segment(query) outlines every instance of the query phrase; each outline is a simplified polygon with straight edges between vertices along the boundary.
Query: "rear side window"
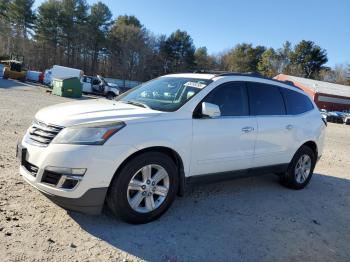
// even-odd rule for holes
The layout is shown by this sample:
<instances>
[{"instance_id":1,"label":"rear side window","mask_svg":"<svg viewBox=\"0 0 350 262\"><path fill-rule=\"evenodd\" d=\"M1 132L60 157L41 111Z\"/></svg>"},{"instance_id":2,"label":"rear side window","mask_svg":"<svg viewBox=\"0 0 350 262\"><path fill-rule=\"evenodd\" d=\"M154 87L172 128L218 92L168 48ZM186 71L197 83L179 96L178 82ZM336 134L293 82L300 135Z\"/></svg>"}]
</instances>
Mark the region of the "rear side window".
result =
<instances>
[{"instance_id":1,"label":"rear side window","mask_svg":"<svg viewBox=\"0 0 350 262\"><path fill-rule=\"evenodd\" d=\"M309 98L305 95L295 91L285 88L281 88L281 90L285 100L287 110L287 114L291 115L295 115L299 114L304 113L313 109L314 108L312 103Z\"/></svg>"},{"instance_id":2,"label":"rear side window","mask_svg":"<svg viewBox=\"0 0 350 262\"><path fill-rule=\"evenodd\" d=\"M217 87L210 93L207 96L202 102L206 102L218 105L220 109L222 116L245 116L249 115L248 98L246 87L244 82L228 82Z\"/></svg>"},{"instance_id":3,"label":"rear side window","mask_svg":"<svg viewBox=\"0 0 350 262\"><path fill-rule=\"evenodd\" d=\"M284 101L281 93L278 86L254 82L247 82L249 93L250 105L251 115L285 115L286 113Z\"/></svg>"}]
</instances>

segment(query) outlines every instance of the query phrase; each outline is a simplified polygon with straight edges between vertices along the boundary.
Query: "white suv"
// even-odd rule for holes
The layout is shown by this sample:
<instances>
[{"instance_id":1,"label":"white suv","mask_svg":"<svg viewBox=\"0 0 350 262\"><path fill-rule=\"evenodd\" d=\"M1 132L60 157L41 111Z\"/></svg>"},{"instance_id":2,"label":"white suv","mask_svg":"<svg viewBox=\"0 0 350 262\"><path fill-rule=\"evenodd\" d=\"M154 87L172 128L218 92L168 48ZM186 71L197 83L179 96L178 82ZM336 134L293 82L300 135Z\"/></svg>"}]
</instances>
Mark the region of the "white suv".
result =
<instances>
[{"instance_id":1,"label":"white suv","mask_svg":"<svg viewBox=\"0 0 350 262\"><path fill-rule=\"evenodd\" d=\"M64 103L44 108L37 113L33 123L18 146L17 153L21 161L20 172L24 179L59 205L68 209L94 214L100 212L105 202L114 214L131 223L146 223L157 218L167 210L177 195L182 195L186 183L200 179L216 180L229 177L273 172L280 176L282 184L293 189L300 189L306 186L311 178L316 162L322 153L326 125L313 101L301 90L289 84L251 74L198 74L166 75L143 84L123 94L114 101L103 99Z\"/></svg>"}]
</instances>

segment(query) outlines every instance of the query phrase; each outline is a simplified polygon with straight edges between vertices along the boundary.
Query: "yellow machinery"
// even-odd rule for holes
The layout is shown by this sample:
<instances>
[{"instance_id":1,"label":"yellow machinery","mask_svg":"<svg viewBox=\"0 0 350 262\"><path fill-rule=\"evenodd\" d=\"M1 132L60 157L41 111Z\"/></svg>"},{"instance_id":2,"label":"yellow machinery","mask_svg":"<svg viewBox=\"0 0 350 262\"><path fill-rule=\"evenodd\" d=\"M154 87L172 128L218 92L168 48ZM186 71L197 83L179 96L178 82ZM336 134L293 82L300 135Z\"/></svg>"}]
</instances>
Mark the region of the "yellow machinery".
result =
<instances>
[{"instance_id":1,"label":"yellow machinery","mask_svg":"<svg viewBox=\"0 0 350 262\"><path fill-rule=\"evenodd\" d=\"M19 61L15 60L5 60L0 62L5 65L5 68L3 78L5 79L9 78L22 81L24 82L26 78L26 72L23 68L23 63Z\"/></svg>"}]
</instances>

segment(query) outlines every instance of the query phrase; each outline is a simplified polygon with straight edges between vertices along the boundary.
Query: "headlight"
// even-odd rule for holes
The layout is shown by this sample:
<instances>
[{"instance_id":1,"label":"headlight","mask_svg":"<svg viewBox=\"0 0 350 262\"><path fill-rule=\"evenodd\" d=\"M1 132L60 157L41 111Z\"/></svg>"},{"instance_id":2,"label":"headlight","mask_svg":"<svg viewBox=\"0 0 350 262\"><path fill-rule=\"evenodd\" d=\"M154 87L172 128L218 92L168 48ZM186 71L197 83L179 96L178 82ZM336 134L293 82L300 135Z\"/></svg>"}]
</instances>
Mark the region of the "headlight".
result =
<instances>
[{"instance_id":1,"label":"headlight","mask_svg":"<svg viewBox=\"0 0 350 262\"><path fill-rule=\"evenodd\" d=\"M65 128L61 131L58 134L53 140L52 143L59 144L68 144L91 145L103 145L110 137L127 125L123 122L105 122L103 123L97 123L79 125Z\"/></svg>"}]
</instances>

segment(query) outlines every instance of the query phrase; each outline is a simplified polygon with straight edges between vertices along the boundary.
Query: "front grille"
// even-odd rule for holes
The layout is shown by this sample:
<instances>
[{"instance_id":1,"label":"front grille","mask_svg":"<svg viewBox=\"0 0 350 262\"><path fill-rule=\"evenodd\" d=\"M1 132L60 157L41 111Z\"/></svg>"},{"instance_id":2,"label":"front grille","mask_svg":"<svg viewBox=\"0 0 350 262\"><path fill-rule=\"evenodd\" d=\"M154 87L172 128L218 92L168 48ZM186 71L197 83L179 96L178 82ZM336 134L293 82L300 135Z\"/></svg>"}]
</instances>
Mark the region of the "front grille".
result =
<instances>
[{"instance_id":1,"label":"front grille","mask_svg":"<svg viewBox=\"0 0 350 262\"><path fill-rule=\"evenodd\" d=\"M32 125L29 129L29 137L30 141L37 145L42 146L47 146L54 138L63 128L63 127L47 124L38 121L34 121Z\"/></svg>"},{"instance_id":2,"label":"front grille","mask_svg":"<svg viewBox=\"0 0 350 262\"><path fill-rule=\"evenodd\" d=\"M57 185L62 175L57 173L52 172L45 170L43 174L41 182L49 184L55 186Z\"/></svg>"},{"instance_id":3,"label":"front grille","mask_svg":"<svg viewBox=\"0 0 350 262\"><path fill-rule=\"evenodd\" d=\"M25 160L23 162L23 167L30 173L35 177L36 177L38 171L38 167L32 164Z\"/></svg>"}]
</instances>

